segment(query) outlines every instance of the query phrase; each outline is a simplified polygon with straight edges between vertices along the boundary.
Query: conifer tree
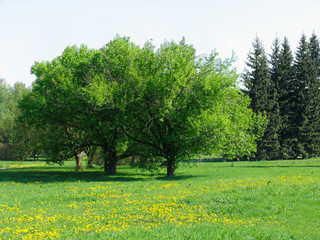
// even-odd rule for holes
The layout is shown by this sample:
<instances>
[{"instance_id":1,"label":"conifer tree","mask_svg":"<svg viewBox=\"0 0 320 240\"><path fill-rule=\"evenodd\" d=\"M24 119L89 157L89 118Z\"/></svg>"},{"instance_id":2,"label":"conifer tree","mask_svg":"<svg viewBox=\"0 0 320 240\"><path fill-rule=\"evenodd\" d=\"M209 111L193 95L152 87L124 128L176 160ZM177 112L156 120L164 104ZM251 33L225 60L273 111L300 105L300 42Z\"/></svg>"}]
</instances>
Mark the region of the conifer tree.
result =
<instances>
[{"instance_id":1,"label":"conifer tree","mask_svg":"<svg viewBox=\"0 0 320 240\"><path fill-rule=\"evenodd\" d=\"M248 54L248 60L246 63L247 67L243 76L243 81L245 88L244 93L250 97L251 101L251 107L255 113L261 112L268 113L273 107L270 100L270 94L269 96L271 86L270 73L268 65L268 60L263 46L261 42L257 36L253 43L253 51ZM264 135L261 140L257 142L257 151L255 157L257 159L269 159L270 143L270 138L271 134L269 129L267 125Z\"/></svg>"},{"instance_id":2,"label":"conifer tree","mask_svg":"<svg viewBox=\"0 0 320 240\"><path fill-rule=\"evenodd\" d=\"M279 57L278 76L278 96L279 94L278 100L280 112L281 126L279 130L279 139L281 148L280 151L281 155L280 158L285 159L292 158L292 147L293 143L292 139L294 135L295 130L292 124L295 121L294 116L295 111L294 96L294 89L293 62L293 56L288 39L285 37L282 43Z\"/></svg>"},{"instance_id":3,"label":"conifer tree","mask_svg":"<svg viewBox=\"0 0 320 240\"><path fill-rule=\"evenodd\" d=\"M293 150L297 156L300 155L304 158L311 157L318 155L319 141L320 136L318 129L320 115L318 106L319 96L319 82L317 78L317 69L311 56L310 44L306 41L306 36L302 35L296 54L296 58L294 64L294 85L295 89L294 93L295 113L292 119L296 121L291 123L295 129L295 133L293 137Z\"/></svg>"},{"instance_id":4,"label":"conifer tree","mask_svg":"<svg viewBox=\"0 0 320 240\"><path fill-rule=\"evenodd\" d=\"M309 48L311 56L313 63L315 66L317 70L317 78L320 79L320 47L318 38L315 33L313 33L309 41Z\"/></svg>"},{"instance_id":5,"label":"conifer tree","mask_svg":"<svg viewBox=\"0 0 320 240\"><path fill-rule=\"evenodd\" d=\"M320 156L320 46L317 36L313 34L308 42L305 35L302 35L294 61L287 37L280 46L279 39L275 39L270 57L270 71L268 68L267 58L260 40L256 38L253 43L253 51L249 53L248 57L247 68L244 75L243 81L246 88L244 92L252 99L251 106L254 112L266 112L269 122L262 139L257 144L258 148L256 156L257 159L281 159L296 158L300 156L304 158Z\"/></svg>"},{"instance_id":6,"label":"conifer tree","mask_svg":"<svg viewBox=\"0 0 320 240\"><path fill-rule=\"evenodd\" d=\"M309 41L309 50L312 63L315 73L314 79L310 85L312 86L311 90L312 98L313 99L310 104L312 104L313 114L311 114L310 119L311 119L310 128L312 132L311 146L309 146L310 150L310 156L312 157L319 156L320 152L320 108L319 104L320 100L320 46L318 38L314 32Z\"/></svg>"},{"instance_id":7,"label":"conifer tree","mask_svg":"<svg viewBox=\"0 0 320 240\"><path fill-rule=\"evenodd\" d=\"M279 134L281 127L280 109L279 100L279 92L280 70L280 43L278 38L276 38L273 43L272 54L269 56L271 57L270 64L271 64L270 79L271 81L268 94L269 96L269 101L270 107L267 112L268 120L269 120L268 127L266 133L269 135L266 144L268 156L268 159L278 159L281 157L280 148Z\"/></svg>"}]
</instances>

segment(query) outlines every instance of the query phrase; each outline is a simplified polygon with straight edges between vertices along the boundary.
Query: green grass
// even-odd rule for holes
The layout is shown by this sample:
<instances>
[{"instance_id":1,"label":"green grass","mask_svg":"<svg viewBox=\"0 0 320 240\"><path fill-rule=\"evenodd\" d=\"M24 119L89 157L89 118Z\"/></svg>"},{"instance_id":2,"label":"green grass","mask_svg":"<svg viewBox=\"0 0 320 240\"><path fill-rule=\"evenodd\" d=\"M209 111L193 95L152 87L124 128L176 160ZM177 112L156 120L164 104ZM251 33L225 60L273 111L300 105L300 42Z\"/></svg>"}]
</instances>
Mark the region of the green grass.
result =
<instances>
[{"instance_id":1,"label":"green grass","mask_svg":"<svg viewBox=\"0 0 320 240\"><path fill-rule=\"evenodd\" d=\"M13 167L0 171L0 239L320 239L320 159L308 159L310 160L246 162L235 162L233 168L229 162L203 163L180 166L176 178L168 178L161 174L150 174L123 166L119 167L117 176L105 176L100 167L82 172L74 172L73 162L65 166L49 165L42 163L0 162L0 166Z\"/></svg>"}]
</instances>

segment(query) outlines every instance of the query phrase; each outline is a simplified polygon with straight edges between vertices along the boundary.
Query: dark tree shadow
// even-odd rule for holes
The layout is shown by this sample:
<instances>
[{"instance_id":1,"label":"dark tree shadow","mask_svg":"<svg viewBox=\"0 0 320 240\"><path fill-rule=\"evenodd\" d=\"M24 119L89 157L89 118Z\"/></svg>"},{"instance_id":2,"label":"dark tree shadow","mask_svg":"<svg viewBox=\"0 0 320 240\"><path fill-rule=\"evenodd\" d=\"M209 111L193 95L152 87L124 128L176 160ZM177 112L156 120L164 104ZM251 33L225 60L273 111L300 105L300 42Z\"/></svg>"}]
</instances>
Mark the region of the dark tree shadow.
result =
<instances>
[{"instance_id":1,"label":"dark tree shadow","mask_svg":"<svg viewBox=\"0 0 320 240\"><path fill-rule=\"evenodd\" d=\"M114 176L107 175L102 171L79 172L65 171L37 171L31 170L27 171L25 170L23 171L15 169L16 170L10 169L5 170L0 170L0 182L8 181L12 181L21 183L38 182L44 183L65 182L79 182L77 181L86 182L125 182L140 181L146 178L146 177L139 174L127 174L125 175L120 173Z\"/></svg>"},{"instance_id":2,"label":"dark tree shadow","mask_svg":"<svg viewBox=\"0 0 320 240\"><path fill-rule=\"evenodd\" d=\"M154 174L146 172L137 172L131 173L118 171L117 175L107 175L101 170L93 170L81 172L77 172L73 170L55 170L51 168L45 168L40 170L36 170L32 169L6 169L0 170L0 182L13 182L22 183L39 182L44 183L67 182L79 182L77 181L86 182L131 182L152 179L168 181L176 180L176 181L185 179L189 178L198 177L189 175L185 176L165 177L158 174Z\"/></svg>"}]
</instances>

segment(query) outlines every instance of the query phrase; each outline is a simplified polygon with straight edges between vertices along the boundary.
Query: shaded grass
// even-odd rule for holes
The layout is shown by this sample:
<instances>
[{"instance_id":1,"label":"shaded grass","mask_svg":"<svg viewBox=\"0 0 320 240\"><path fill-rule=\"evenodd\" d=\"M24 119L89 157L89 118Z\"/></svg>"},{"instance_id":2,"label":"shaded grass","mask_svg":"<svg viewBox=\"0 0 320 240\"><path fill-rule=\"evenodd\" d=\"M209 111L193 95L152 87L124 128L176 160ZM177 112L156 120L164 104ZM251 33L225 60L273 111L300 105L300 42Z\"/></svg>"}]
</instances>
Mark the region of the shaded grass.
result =
<instances>
[{"instance_id":1,"label":"shaded grass","mask_svg":"<svg viewBox=\"0 0 320 240\"><path fill-rule=\"evenodd\" d=\"M72 161L65 166L50 165L0 170L0 238L5 239L320 239L320 159L308 159L310 160L246 162L236 162L232 168L230 162L202 163L181 166L175 178L168 178L160 174L152 174L135 170L125 166L119 166L118 176L106 176L100 168L75 173Z\"/></svg>"}]
</instances>

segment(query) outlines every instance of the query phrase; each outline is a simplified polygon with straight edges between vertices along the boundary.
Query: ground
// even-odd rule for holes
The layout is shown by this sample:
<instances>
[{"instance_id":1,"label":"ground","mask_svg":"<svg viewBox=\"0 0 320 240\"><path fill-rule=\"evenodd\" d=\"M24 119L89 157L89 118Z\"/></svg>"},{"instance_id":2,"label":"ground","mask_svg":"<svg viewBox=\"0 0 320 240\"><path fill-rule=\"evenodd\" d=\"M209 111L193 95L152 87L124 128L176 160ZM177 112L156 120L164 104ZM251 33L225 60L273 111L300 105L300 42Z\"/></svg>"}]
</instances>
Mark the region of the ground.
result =
<instances>
[{"instance_id":1,"label":"ground","mask_svg":"<svg viewBox=\"0 0 320 240\"><path fill-rule=\"evenodd\" d=\"M177 176L172 178L164 177L164 173L154 174L139 171L120 165L117 176L106 176L99 167L83 172L74 172L73 162L68 162L66 166L50 165L40 162L0 162L0 172L0 239L320 239L320 159L303 160L247 162L235 162L233 168L230 162L213 162L183 165L177 170Z\"/></svg>"}]
</instances>

